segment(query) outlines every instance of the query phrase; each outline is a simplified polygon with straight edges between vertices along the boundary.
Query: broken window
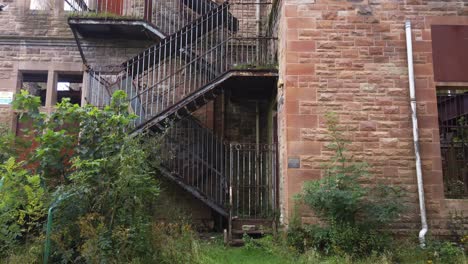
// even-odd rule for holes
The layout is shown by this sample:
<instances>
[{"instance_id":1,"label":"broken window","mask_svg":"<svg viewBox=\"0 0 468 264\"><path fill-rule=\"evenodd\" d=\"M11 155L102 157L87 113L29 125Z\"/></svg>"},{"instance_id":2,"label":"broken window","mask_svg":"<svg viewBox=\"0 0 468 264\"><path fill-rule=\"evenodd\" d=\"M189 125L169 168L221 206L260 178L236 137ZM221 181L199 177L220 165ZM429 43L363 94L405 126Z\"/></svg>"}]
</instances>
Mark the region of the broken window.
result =
<instances>
[{"instance_id":1,"label":"broken window","mask_svg":"<svg viewBox=\"0 0 468 264\"><path fill-rule=\"evenodd\" d=\"M32 95L40 97L41 102L41 106L45 106L46 97L47 83L47 72L36 72L34 73L22 73L22 82L21 89L26 90Z\"/></svg>"},{"instance_id":2,"label":"broken window","mask_svg":"<svg viewBox=\"0 0 468 264\"><path fill-rule=\"evenodd\" d=\"M53 10L54 0L30 0L30 10Z\"/></svg>"},{"instance_id":3,"label":"broken window","mask_svg":"<svg viewBox=\"0 0 468 264\"><path fill-rule=\"evenodd\" d=\"M88 9L89 5L89 0L64 0L64 11L85 11Z\"/></svg>"},{"instance_id":4,"label":"broken window","mask_svg":"<svg viewBox=\"0 0 468 264\"><path fill-rule=\"evenodd\" d=\"M468 198L468 88L447 89L447 87L440 87L444 89L437 92L437 99L439 123L440 140L445 193L446 197L451 198Z\"/></svg>"},{"instance_id":5,"label":"broken window","mask_svg":"<svg viewBox=\"0 0 468 264\"><path fill-rule=\"evenodd\" d=\"M56 90L57 88L57 102L61 102L65 98L69 98L71 103L81 105L82 86L83 74L58 74L58 80Z\"/></svg>"}]
</instances>

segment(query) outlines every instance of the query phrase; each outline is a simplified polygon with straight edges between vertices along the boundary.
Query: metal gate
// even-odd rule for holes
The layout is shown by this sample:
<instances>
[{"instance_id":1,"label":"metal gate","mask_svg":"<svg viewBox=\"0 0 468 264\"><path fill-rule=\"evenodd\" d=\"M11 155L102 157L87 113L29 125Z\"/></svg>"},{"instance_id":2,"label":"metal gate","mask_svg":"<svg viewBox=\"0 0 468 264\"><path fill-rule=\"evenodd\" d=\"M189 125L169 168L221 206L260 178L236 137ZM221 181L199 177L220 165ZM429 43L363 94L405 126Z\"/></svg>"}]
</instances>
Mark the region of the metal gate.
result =
<instances>
[{"instance_id":1,"label":"metal gate","mask_svg":"<svg viewBox=\"0 0 468 264\"><path fill-rule=\"evenodd\" d=\"M450 90L452 91L439 92L437 96L438 106L439 122L440 140L442 160L445 194L449 198L468 198L468 90Z\"/></svg>"},{"instance_id":2,"label":"metal gate","mask_svg":"<svg viewBox=\"0 0 468 264\"><path fill-rule=\"evenodd\" d=\"M229 194L230 208L230 213L232 218L255 218L268 219L273 217L276 206L277 175L276 144L270 144L239 143L239 144L229 144L229 174L230 190Z\"/></svg>"}]
</instances>

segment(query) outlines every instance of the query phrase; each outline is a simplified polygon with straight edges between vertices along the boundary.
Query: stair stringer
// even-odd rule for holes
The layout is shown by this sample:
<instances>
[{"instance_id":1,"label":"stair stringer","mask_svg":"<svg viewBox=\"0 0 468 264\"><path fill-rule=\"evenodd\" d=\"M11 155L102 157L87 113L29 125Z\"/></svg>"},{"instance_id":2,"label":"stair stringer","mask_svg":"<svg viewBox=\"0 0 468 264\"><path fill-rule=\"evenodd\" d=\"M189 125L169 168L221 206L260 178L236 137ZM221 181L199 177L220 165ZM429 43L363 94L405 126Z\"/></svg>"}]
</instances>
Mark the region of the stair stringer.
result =
<instances>
[{"instance_id":1,"label":"stair stringer","mask_svg":"<svg viewBox=\"0 0 468 264\"><path fill-rule=\"evenodd\" d=\"M224 217L228 217L229 213L221 206L215 203L209 199L201 192L198 189L191 186L183 182L180 177L178 177L172 173L167 170L164 166L159 166L158 169L161 172L162 176L163 176L179 185L182 188L190 193L195 197Z\"/></svg>"},{"instance_id":2,"label":"stair stringer","mask_svg":"<svg viewBox=\"0 0 468 264\"><path fill-rule=\"evenodd\" d=\"M252 76L268 76L277 77L277 71L240 70L230 70L221 75L217 78L206 85L188 95L182 100L156 115L148 120L144 121L135 128L132 134L136 134L148 130L154 130L155 127L158 130L164 129L166 123L170 120L176 120L191 113L210 102L213 99L206 99L206 95L209 93L222 88L224 82L233 77Z\"/></svg>"}]
</instances>

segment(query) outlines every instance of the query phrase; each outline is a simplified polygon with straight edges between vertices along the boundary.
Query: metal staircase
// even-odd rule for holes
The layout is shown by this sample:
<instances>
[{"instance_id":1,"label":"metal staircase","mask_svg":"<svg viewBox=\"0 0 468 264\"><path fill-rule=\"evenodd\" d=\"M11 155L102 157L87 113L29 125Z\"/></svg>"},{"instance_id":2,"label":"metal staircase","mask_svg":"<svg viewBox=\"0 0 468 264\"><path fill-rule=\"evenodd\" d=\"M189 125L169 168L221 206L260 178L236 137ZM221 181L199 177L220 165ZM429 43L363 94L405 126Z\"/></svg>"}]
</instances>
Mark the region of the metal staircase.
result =
<instances>
[{"instance_id":1,"label":"metal staircase","mask_svg":"<svg viewBox=\"0 0 468 264\"><path fill-rule=\"evenodd\" d=\"M167 34L161 41L120 65L110 70L88 69L86 101L91 104L102 107L109 104L111 95L115 90L123 90L128 94L131 109L138 117L134 124L134 134L149 130L156 131L164 131L162 150L168 158L162 162L160 170L164 176L172 180L199 199L215 211L229 220L243 218L263 218L272 217L276 203L276 149L274 144L234 144L226 142L196 120L190 113L211 101L224 91L224 84L232 78L247 75L276 76L276 38L268 31L250 14L261 9L267 14L272 4L260 1L254 2L226 2L218 4L209 0L166 0L158 2L151 0L144 0L144 18ZM169 11L164 13L166 7Z\"/></svg>"},{"instance_id":2,"label":"metal staircase","mask_svg":"<svg viewBox=\"0 0 468 264\"><path fill-rule=\"evenodd\" d=\"M164 160L160 169L163 174L177 183L182 187L204 202L217 212L223 216L228 216L227 205L227 181L226 174L227 152L226 143L201 124L194 118L190 116L172 124L170 128L165 131L163 138L162 151L168 159Z\"/></svg>"},{"instance_id":3,"label":"metal staircase","mask_svg":"<svg viewBox=\"0 0 468 264\"><path fill-rule=\"evenodd\" d=\"M276 144L254 144L229 143L217 136L191 115L171 125L163 134L162 157L168 157L162 162L160 170L164 175L201 200L222 216L229 217L229 221L238 232L241 228L243 221L251 225L256 222L262 224L262 228L257 227L247 231L255 233L265 233L272 230L266 223L274 217L277 199L275 191L277 187L276 176Z\"/></svg>"}]
</instances>

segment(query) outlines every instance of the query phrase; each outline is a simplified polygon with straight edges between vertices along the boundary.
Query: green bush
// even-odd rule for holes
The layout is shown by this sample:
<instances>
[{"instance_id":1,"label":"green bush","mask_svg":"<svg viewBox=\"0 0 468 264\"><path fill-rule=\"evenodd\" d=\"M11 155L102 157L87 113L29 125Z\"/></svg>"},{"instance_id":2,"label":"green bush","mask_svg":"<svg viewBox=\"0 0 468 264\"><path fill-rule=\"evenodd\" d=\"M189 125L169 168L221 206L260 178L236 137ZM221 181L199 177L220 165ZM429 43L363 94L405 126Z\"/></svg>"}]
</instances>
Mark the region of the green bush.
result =
<instances>
[{"instance_id":1,"label":"green bush","mask_svg":"<svg viewBox=\"0 0 468 264\"><path fill-rule=\"evenodd\" d=\"M91 262L128 262L150 258L153 252L146 250L150 247L151 241L152 205L159 192L159 187L149 166L148 155L142 138L129 136L128 132L134 116L128 113L128 106L123 93L117 92L113 97L110 105L102 110L89 106L75 109L70 105L61 105L57 113L65 113L71 111L80 122L80 134L70 160L71 169L66 178L67 184L57 189L54 196L56 200L62 197L70 197L61 203L57 210L54 241L55 251L54 258L58 260L75 262L81 259ZM58 117L66 116L57 114Z\"/></svg>"},{"instance_id":2,"label":"green bush","mask_svg":"<svg viewBox=\"0 0 468 264\"><path fill-rule=\"evenodd\" d=\"M50 204L54 207L52 231L51 263L146 263L153 258L152 243L153 204L160 191L151 166L153 162L149 157L157 159L151 149L159 142L153 140L148 141L141 137L128 135L135 116L128 112L128 104L125 93L118 91L113 96L110 105L101 110L89 105L82 107L73 105L66 99L58 103L53 113L47 115L39 112L40 100L23 90L13 102L13 106L20 114L20 121L31 123L33 129L25 130L26 136L37 144L20 164L12 158L0 166L0 170L5 177L4 187L0 192L0 229L0 255L11 255L13 251L20 251L35 241L42 240L46 217L46 211Z\"/></svg>"},{"instance_id":3,"label":"green bush","mask_svg":"<svg viewBox=\"0 0 468 264\"><path fill-rule=\"evenodd\" d=\"M10 130L5 124L1 123L0 124L0 163L7 161L10 157L14 156L14 146L13 141L14 143L14 137Z\"/></svg>"},{"instance_id":4,"label":"green bush","mask_svg":"<svg viewBox=\"0 0 468 264\"><path fill-rule=\"evenodd\" d=\"M331 143L327 147L335 153L329 162L324 165L325 176L320 180L305 182L301 196L300 197L326 225L323 227L313 226L302 230L304 239L309 240L309 245L326 253L349 254L353 256L365 256L374 252L383 252L390 242L389 235L380 230L397 217L402 210L401 201L402 191L395 187L378 184L367 186L363 184L364 177L369 177L369 165L364 162L358 162L346 154L346 146L349 142L345 138L338 125L338 117L330 112L326 117L328 130Z\"/></svg>"},{"instance_id":5,"label":"green bush","mask_svg":"<svg viewBox=\"0 0 468 264\"><path fill-rule=\"evenodd\" d=\"M450 264L454 264L463 263L460 261L464 259L464 252L462 248L455 243L447 241L440 241L435 240L427 242L427 247L424 251L427 259L439 263Z\"/></svg>"},{"instance_id":6,"label":"green bush","mask_svg":"<svg viewBox=\"0 0 468 264\"><path fill-rule=\"evenodd\" d=\"M42 261L44 242L43 236L39 236L30 241L26 244L15 248L14 251L9 252L8 256L4 258L0 258L0 263L11 264L38 264L43 263Z\"/></svg>"},{"instance_id":7,"label":"green bush","mask_svg":"<svg viewBox=\"0 0 468 264\"><path fill-rule=\"evenodd\" d=\"M0 174L3 179L2 186L0 192L0 257L10 253L17 246L23 244L28 243L41 233L46 213L46 193L40 184L40 179L38 175L32 175L26 170L22 168L22 162L17 162L12 156L4 164L0 164Z\"/></svg>"}]
</instances>

